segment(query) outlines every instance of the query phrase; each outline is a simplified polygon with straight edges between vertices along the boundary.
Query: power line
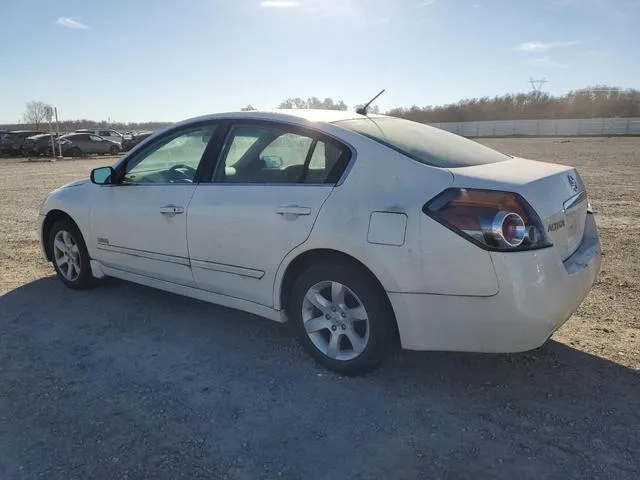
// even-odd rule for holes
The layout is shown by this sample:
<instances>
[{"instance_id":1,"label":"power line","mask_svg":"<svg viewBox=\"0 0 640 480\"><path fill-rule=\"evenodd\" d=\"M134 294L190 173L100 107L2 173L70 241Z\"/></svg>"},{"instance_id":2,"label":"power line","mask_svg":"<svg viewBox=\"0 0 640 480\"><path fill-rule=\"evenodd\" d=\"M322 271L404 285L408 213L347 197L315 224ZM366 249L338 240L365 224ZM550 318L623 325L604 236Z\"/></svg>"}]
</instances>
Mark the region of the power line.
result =
<instances>
[{"instance_id":1,"label":"power line","mask_svg":"<svg viewBox=\"0 0 640 480\"><path fill-rule=\"evenodd\" d=\"M538 97L542 92L543 85L549 82L545 78L539 79L535 79L531 77L530 78L529 83L531 84L533 93L535 93Z\"/></svg>"}]
</instances>

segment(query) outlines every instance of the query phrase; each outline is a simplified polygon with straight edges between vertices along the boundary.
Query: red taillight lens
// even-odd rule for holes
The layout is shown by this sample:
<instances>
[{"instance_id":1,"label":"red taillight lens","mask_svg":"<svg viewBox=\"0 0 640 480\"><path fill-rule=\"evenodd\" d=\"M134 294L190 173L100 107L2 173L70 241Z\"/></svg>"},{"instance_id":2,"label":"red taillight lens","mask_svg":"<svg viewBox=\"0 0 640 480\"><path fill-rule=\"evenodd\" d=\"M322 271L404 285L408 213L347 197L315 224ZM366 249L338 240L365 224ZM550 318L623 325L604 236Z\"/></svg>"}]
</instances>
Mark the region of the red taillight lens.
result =
<instances>
[{"instance_id":1,"label":"red taillight lens","mask_svg":"<svg viewBox=\"0 0 640 480\"><path fill-rule=\"evenodd\" d=\"M515 193L498 191L467 189L448 189L424 206L423 211L440 223L485 249L503 251L508 251L547 247L551 245L545 237L541 222L536 213L522 197Z\"/></svg>"}]
</instances>

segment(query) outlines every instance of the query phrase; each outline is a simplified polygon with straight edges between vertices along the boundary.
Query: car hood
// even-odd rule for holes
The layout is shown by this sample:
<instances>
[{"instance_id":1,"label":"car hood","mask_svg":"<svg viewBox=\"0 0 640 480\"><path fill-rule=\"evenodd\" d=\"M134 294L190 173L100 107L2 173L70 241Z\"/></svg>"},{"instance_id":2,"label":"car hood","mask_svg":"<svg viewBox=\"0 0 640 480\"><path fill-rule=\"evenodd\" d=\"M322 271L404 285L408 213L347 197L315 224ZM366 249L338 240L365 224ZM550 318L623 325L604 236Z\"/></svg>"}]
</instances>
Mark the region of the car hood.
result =
<instances>
[{"instance_id":1,"label":"car hood","mask_svg":"<svg viewBox=\"0 0 640 480\"><path fill-rule=\"evenodd\" d=\"M67 188L80 186L89 183L89 178L84 178L86 179L81 179L73 181L62 186L58 189L58 190Z\"/></svg>"}]
</instances>

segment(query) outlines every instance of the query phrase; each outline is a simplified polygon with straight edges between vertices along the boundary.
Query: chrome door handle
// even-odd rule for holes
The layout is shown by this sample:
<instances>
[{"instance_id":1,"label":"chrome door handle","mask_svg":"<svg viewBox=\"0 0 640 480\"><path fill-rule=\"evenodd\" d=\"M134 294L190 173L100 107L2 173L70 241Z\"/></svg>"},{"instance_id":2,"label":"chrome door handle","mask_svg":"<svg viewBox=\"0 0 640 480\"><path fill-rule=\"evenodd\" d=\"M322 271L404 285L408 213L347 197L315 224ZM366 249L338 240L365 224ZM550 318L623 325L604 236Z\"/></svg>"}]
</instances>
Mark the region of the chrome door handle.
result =
<instances>
[{"instance_id":1,"label":"chrome door handle","mask_svg":"<svg viewBox=\"0 0 640 480\"><path fill-rule=\"evenodd\" d=\"M294 216L309 215L311 212L311 208L302 206L294 205L283 205L276 208L276 213L280 215L296 215Z\"/></svg>"},{"instance_id":2,"label":"chrome door handle","mask_svg":"<svg viewBox=\"0 0 640 480\"><path fill-rule=\"evenodd\" d=\"M177 214L183 214L184 212L184 207L178 206L171 204L170 205L166 205L160 208L160 212L162 215L169 216L171 217L176 215Z\"/></svg>"}]
</instances>

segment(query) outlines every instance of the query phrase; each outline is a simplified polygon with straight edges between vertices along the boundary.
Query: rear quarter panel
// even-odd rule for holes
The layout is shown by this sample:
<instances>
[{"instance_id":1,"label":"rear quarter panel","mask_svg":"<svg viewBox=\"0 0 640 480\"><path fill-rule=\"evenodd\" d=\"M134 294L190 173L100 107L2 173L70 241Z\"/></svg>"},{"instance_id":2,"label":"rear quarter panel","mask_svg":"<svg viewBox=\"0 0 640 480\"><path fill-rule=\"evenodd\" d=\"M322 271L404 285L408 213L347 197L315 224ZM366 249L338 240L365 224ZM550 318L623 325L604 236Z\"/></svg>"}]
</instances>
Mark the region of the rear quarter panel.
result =
<instances>
[{"instance_id":1,"label":"rear quarter panel","mask_svg":"<svg viewBox=\"0 0 640 480\"><path fill-rule=\"evenodd\" d=\"M460 237L425 215L421 210L424 204L452 184L453 177L449 170L429 167L361 136L349 133L344 135L358 153L345 180L334 189L322 208L308 240L288 254L280 267L276 280L276 286L280 285L288 264L303 252L315 249L332 249L348 254L366 265L376 276L387 292L490 296L498 292L498 285L491 259L488 253ZM368 242L368 236L372 212L392 212L406 215L406 232L403 245L384 245ZM279 306L279 292L275 292L275 305Z\"/></svg>"}]
</instances>

